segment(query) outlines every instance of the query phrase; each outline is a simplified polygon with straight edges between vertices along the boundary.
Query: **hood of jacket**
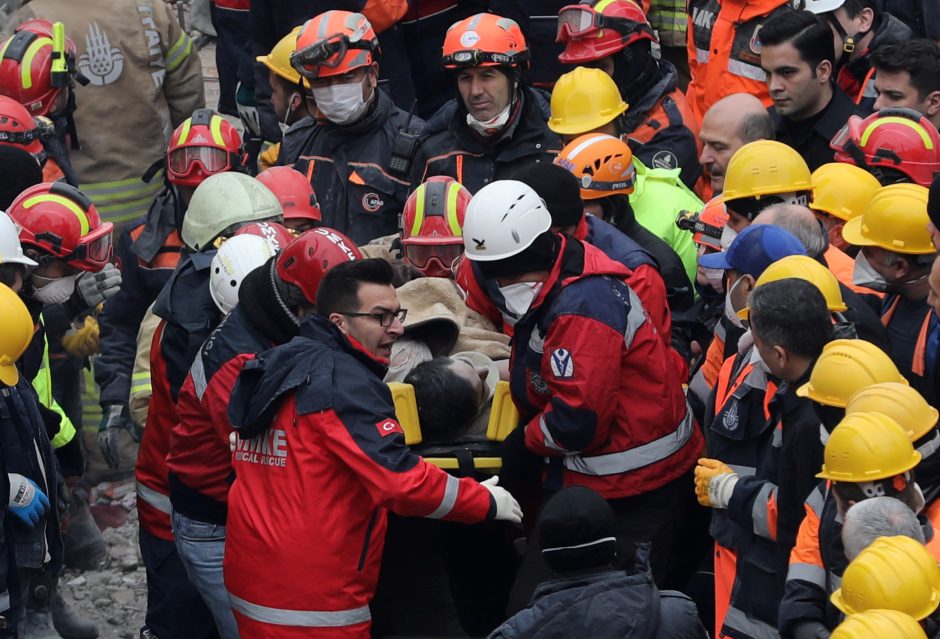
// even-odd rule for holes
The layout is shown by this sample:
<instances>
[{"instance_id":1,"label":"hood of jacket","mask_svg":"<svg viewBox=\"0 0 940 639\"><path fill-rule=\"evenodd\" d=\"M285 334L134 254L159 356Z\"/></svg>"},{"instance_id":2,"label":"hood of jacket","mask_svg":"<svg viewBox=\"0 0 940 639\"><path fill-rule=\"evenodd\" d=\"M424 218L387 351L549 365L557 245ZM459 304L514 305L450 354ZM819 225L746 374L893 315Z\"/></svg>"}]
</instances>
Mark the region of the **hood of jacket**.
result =
<instances>
[{"instance_id":1,"label":"hood of jacket","mask_svg":"<svg viewBox=\"0 0 940 639\"><path fill-rule=\"evenodd\" d=\"M185 254L157 298L153 310L154 314L172 323L192 331L204 329L209 323L213 326L218 323L219 312L213 301L209 292L210 264L217 250L213 249L191 254Z\"/></svg>"},{"instance_id":2,"label":"hood of jacket","mask_svg":"<svg viewBox=\"0 0 940 639\"><path fill-rule=\"evenodd\" d=\"M145 219L145 228L138 238L131 246L131 250L146 262L151 262L163 246L167 238L177 227L177 221L182 220L184 208L174 187L167 185L156 196L149 209Z\"/></svg>"}]
</instances>

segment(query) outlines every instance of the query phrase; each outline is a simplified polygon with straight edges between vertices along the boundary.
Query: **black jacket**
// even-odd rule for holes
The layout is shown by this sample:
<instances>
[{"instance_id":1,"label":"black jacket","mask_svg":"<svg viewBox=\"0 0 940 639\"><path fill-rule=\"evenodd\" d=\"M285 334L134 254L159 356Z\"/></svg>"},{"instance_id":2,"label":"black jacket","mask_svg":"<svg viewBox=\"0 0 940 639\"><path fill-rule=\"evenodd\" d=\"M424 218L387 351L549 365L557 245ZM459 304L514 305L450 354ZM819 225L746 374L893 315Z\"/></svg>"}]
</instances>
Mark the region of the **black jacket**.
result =
<instances>
[{"instance_id":1,"label":"black jacket","mask_svg":"<svg viewBox=\"0 0 940 639\"><path fill-rule=\"evenodd\" d=\"M835 152L829 146L831 140L846 123L850 115L864 115L845 93L833 85L833 97L809 131L803 131L801 126L781 117L772 106L768 108L774 123L775 139L797 150L803 157L812 172L822 165L833 162Z\"/></svg>"}]
</instances>

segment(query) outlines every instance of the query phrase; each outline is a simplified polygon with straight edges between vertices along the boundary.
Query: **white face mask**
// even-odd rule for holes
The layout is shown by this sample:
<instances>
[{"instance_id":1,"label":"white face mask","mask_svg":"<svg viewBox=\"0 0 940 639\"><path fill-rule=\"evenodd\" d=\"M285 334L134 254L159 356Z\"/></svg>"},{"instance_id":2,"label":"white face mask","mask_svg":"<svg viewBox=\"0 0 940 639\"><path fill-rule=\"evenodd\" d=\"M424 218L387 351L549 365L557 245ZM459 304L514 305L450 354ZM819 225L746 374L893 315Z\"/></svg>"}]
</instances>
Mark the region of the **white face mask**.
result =
<instances>
[{"instance_id":1,"label":"white face mask","mask_svg":"<svg viewBox=\"0 0 940 639\"><path fill-rule=\"evenodd\" d=\"M500 113L490 120L484 121L477 120L469 111L466 117L468 126L482 136L490 137L500 132L509 120L510 110L511 104L508 104Z\"/></svg>"},{"instance_id":2,"label":"white face mask","mask_svg":"<svg viewBox=\"0 0 940 639\"><path fill-rule=\"evenodd\" d=\"M711 287L718 293L722 293L724 289L723 283L724 271L721 269L708 268L704 267L699 267Z\"/></svg>"},{"instance_id":3,"label":"white face mask","mask_svg":"<svg viewBox=\"0 0 940 639\"><path fill-rule=\"evenodd\" d=\"M852 281L854 285L868 288L875 291L884 292L887 288L887 282L883 276L879 273L874 268L865 256L863 252L859 252L856 258L853 270Z\"/></svg>"},{"instance_id":4,"label":"white face mask","mask_svg":"<svg viewBox=\"0 0 940 639\"><path fill-rule=\"evenodd\" d=\"M732 324L740 328L744 328L742 321L737 315L735 311L731 300L732 294L737 285L742 281L743 277L740 277L729 289L725 297L725 304L724 313L727 319L732 322Z\"/></svg>"},{"instance_id":5,"label":"white face mask","mask_svg":"<svg viewBox=\"0 0 940 639\"><path fill-rule=\"evenodd\" d=\"M368 102L363 99L363 84L368 78L368 74L362 82L358 82L343 84L339 84L313 89L314 98L318 109L328 121L340 125L351 124L359 119L368 107Z\"/></svg>"},{"instance_id":6,"label":"white face mask","mask_svg":"<svg viewBox=\"0 0 940 639\"><path fill-rule=\"evenodd\" d=\"M505 306L508 311L519 317L525 314L540 291L542 287L542 282L520 282L499 287L500 292L503 296L505 301Z\"/></svg>"},{"instance_id":7,"label":"white face mask","mask_svg":"<svg viewBox=\"0 0 940 639\"><path fill-rule=\"evenodd\" d=\"M721 250L726 251L738 234L738 232L731 228L727 223L722 230L720 241Z\"/></svg>"},{"instance_id":8,"label":"white face mask","mask_svg":"<svg viewBox=\"0 0 940 639\"><path fill-rule=\"evenodd\" d=\"M32 298L46 305L63 303L69 299L75 290L75 284L78 274L55 279L41 288L35 289L32 295ZM34 278L42 276L33 276Z\"/></svg>"}]
</instances>

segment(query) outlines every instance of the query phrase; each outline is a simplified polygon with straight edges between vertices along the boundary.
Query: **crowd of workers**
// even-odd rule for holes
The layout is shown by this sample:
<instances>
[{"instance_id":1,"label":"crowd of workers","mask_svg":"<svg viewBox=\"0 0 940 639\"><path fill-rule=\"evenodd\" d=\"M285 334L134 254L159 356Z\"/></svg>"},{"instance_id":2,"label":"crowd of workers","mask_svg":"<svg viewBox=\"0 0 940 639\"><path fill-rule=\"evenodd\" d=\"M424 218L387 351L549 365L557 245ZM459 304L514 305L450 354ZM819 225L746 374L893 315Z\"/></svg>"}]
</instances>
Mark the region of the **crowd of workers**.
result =
<instances>
[{"instance_id":1,"label":"crowd of workers","mask_svg":"<svg viewBox=\"0 0 940 639\"><path fill-rule=\"evenodd\" d=\"M537 2L211 0L221 96L216 110L206 108L200 60L176 9L160 0L33 0L7 9L0 55L0 457L0 503L0 637L93 639L99 630L68 607L57 586L64 566L94 562L104 546L87 506L88 458L134 473L148 607L141 639L442 636L790 639L911 639L940 636L940 261L940 4L932 0L690 0Z\"/></svg>"}]
</instances>

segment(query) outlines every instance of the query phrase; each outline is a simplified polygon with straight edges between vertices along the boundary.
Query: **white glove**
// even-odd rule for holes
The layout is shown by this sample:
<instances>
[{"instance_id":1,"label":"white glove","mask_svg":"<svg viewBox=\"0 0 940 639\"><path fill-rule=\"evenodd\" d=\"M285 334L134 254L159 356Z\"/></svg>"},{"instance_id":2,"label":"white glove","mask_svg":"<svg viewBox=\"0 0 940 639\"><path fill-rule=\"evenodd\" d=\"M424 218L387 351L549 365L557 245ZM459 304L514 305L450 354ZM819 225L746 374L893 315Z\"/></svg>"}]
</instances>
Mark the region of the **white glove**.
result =
<instances>
[{"instance_id":1,"label":"white glove","mask_svg":"<svg viewBox=\"0 0 940 639\"><path fill-rule=\"evenodd\" d=\"M120 270L111 263L105 265L103 269L97 272L84 272L76 280L76 293L79 297L85 309L92 309L114 295L120 290L122 279Z\"/></svg>"},{"instance_id":2,"label":"white glove","mask_svg":"<svg viewBox=\"0 0 940 639\"><path fill-rule=\"evenodd\" d=\"M496 514L495 519L509 521L515 523L521 523L522 519L522 511L520 506L516 499L505 489L498 485L499 476L494 476L480 483L490 492L496 504Z\"/></svg>"}]
</instances>

